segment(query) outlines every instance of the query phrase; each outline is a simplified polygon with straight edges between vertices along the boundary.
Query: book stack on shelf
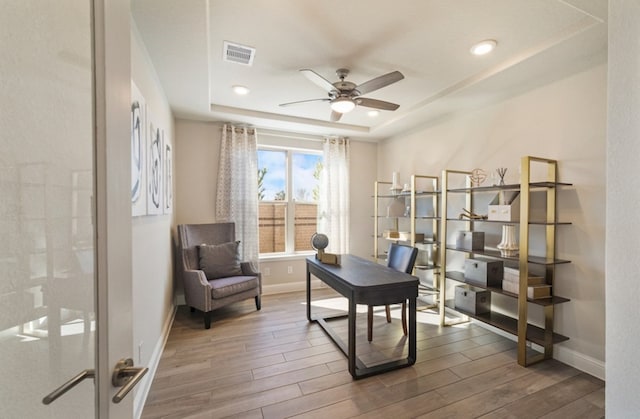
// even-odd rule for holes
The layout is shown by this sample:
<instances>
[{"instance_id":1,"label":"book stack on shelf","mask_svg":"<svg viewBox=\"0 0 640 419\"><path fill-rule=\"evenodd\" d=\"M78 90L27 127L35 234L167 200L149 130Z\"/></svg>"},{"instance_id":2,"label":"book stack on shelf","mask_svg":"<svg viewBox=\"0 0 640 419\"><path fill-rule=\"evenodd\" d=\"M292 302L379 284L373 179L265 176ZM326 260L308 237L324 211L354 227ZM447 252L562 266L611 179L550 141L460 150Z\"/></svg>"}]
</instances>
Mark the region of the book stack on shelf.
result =
<instances>
[{"instance_id":1,"label":"book stack on shelf","mask_svg":"<svg viewBox=\"0 0 640 419\"><path fill-rule=\"evenodd\" d=\"M531 299L551 298L551 286L546 283L544 277L534 276L529 276L527 287L527 297ZM519 281L520 275L518 269L504 267L504 274L502 284L503 290L517 295L519 294Z\"/></svg>"}]
</instances>

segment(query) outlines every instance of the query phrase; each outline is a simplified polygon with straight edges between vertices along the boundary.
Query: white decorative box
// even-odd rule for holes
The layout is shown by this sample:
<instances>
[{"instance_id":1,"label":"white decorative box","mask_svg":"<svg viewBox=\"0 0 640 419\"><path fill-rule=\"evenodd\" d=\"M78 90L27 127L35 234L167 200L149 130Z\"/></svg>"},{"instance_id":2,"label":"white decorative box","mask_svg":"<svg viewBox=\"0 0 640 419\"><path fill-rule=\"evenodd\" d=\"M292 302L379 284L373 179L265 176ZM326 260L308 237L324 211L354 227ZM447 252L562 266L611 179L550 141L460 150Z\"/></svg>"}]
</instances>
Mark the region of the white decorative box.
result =
<instances>
[{"instance_id":1,"label":"white decorative box","mask_svg":"<svg viewBox=\"0 0 640 419\"><path fill-rule=\"evenodd\" d=\"M488 206L488 213L487 219L493 221L517 222L519 220L520 210L520 195L518 191L503 191L496 195L496 197L492 200Z\"/></svg>"}]
</instances>

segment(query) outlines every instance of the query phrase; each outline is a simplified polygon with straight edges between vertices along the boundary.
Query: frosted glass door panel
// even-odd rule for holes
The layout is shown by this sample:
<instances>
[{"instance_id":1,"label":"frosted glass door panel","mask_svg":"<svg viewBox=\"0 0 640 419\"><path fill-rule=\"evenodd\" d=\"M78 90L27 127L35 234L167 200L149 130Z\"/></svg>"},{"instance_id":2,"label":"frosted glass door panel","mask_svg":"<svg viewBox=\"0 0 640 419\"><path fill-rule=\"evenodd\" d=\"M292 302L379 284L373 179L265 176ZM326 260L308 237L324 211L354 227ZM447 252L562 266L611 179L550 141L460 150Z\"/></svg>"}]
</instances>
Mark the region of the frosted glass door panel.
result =
<instances>
[{"instance_id":1,"label":"frosted glass door panel","mask_svg":"<svg viewBox=\"0 0 640 419\"><path fill-rule=\"evenodd\" d=\"M44 396L83 370L95 368L94 257L94 231L92 211L94 177L93 160L91 10L90 0L0 0L0 238L0 394L0 418L90 418L95 416L95 390L93 380L86 380L46 407L42 402Z\"/></svg>"}]
</instances>

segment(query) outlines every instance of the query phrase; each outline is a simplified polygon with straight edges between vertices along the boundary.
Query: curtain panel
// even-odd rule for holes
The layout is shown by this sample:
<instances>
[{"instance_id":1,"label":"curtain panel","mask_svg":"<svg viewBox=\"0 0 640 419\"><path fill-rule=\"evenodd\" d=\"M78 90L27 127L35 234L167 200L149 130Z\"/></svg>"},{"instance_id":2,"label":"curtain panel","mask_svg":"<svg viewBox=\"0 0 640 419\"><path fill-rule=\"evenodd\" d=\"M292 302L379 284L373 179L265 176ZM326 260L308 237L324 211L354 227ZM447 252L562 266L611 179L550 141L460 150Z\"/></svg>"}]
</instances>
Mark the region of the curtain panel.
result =
<instances>
[{"instance_id":1,"label":"curtain panel","mask_svg":"<svg viewBox=\"0 0 640 419\"><path fill-rule=\"evenodd\" d=\"M327 235L329 239L329 244L327 251L340 254L345 254L349 252L349 216L350 208L349 203L350 199L349 186L349 140L345 138L324 138L323 143L323 163L324 167L322 171L318 217L318 231Z\"/></svg>"},{"instance_id":2,"label":"curtain panel","mask_svg":"<svg viewBox=\"0 0 640 419\"><path fill-rule=\"evenodd\" d=\"M221 222L235 222L236 240L240 240L240 255L242 260L254 262L257 267L259 250L258 233L257 149L257 134L254 128L241 127L225 124L222 129L222 138L220 148L220 156L216 202L216 221Z\"/></svg>"}]
</instances>

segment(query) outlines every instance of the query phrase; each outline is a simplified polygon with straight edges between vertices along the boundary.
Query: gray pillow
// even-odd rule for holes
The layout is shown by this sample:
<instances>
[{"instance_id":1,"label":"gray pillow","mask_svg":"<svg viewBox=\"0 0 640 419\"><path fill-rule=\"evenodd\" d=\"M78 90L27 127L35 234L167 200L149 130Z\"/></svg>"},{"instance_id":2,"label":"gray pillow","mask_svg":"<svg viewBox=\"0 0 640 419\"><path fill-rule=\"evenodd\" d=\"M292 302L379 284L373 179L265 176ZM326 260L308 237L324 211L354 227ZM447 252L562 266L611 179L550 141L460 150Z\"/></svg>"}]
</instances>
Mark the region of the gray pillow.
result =
<instances>
[{"instance_id":1,"label":"gray pillow","mask_svg":"<svg viewBox=\"0 0 640 419\"><path fill-rule=\"evenodd\" d=\"M234 242L229 242L217 245L213 245L203 244L198 246L200 270L203 270L208 280L214 279L242 275L242 271L238 251L240 241Z\"/></svg>"}]
</instances>

